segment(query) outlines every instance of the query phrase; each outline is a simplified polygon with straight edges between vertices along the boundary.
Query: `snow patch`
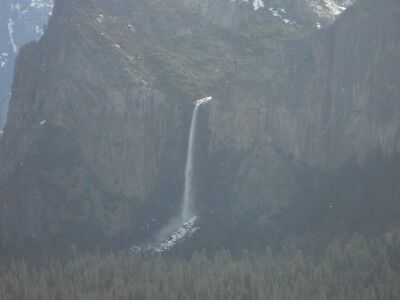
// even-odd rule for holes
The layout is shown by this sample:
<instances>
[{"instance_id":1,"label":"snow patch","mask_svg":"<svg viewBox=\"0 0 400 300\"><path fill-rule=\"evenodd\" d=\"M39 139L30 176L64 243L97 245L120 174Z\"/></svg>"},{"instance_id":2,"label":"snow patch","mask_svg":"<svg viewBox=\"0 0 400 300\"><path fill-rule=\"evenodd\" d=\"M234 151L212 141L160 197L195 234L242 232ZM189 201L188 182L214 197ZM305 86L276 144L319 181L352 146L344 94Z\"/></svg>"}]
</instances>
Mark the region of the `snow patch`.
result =
<instances>
[{"instance_id":1,"label":"snow patch","mask_svg":"<svg viewBox=\"0 0 400 300\"><path fill-rule=\"evenodd\" d=\"M274 17L278 17L280 19L286 24L295 24L296 22L290 20L283 15L287 13L286 12L285 8L281 8L275 9L272 7L270 7L269 10L272 14Z\"/></svg>"},{"instance_id":2,"label":"snow patch","mask_svg":"<svg viewBox=\"0 0 400 300\"><path fill-rule=\"evenodd\" d=\"M324 3L325 5L333 15L337 15L336 16L342 13L347 8L338 5L338 4L331 0L324 0Z\"/></svg>"},{"instance_id":3,"label":"snow patch","mask_svg":"<svg viewBox=\"0 0 400 300\"><path fill-rule=\"evenodd\" d=\"M20 4L18 3L14 4L16 5L11 4L10 6L12 11L16 10L20 11Z\"/></svg>"},{"instance_id":4,"label":"snow patch","mask_svg":"<svg viewBox=\"0 0 400 300\"><path fill-rule=\"evenodd\" d=\"M7 64L8 58L8 53L3 52L3 53L0 54L0 68L2 68Z\"/></svg>"},{"instance_id":5,"label":"snow patch","mask_svg":"<svg viewBox=\"0 0 400 300\"><path fill-rule=\"evenodd\" d=\"M257 10L264 7L265 5L264 6L264 1L262 0L253 0L253 6L254 10ZM249 3L249 0L231 0L231 2L237 2L241 3L242 2Z\"/></svg>"},{"instance_id":6,"label":"snow patch","mask_svg":"<svg viewBox=\"0 0 400 300\"><path fill-rule=\"evenodd\" d=\"M264 2L261 0L254 0L253 4L254 10L257 10L264 7Z\"/></svg>"},{"instance_id":7,"label":"snow patch","mask_svg":"<svg viewBox=\"0 0 400 300\"><path fill-rule=\"evenodd\" d=\"M42 28L38 26L35 26L35 32L40 35L43 35L44 32Z\"/></svg>"},{"instance_id":8,"label":"snow patch","mask_svg":"<svg viewBox=\"0 0 400 300\"><path fill-rule=\"evenodd\" d=\"M104 19L104 15L100 14L100 16L99 14L97 18L96 16L96 22L98 23L102 23Z\"/></svg>"},{"instance_id":9,"label":"snow patch","mask_svg":"<svg viewBox=\"0 0 400 300\"><path fill-rule=\"evenodd\" d=\"M346 6L342 6L337 3L339 1L331 0L308 0L307 2L308 4L318 16L322 19L334 19L346 10L348 6L349 6L355 1L351 0L347 1L343 4ZM322 29L322 24L321 27Z\"/></svg>"},{"instance_id":10,"label":"snow patch","mask_svg":"<svg viewBox=\"0 0 400 300\"><path fill-rule=\"evenodd\" d=\"M53 9L53 1L51 0L31 0L31 2L29 6L37 9L46 8Z\"/></svg>"},{"instance_id":11,"label":"snow patch","mask_svg":"<svg viewBox=\"0 0 400 300\"><path fill-rule=\"evenodd\" d=\"M11 44L13 48L14 53L17 53L18 49L17 45L15 43L13 35L14 31L13 27L14 25L14 23L12 19L10 17L9 20L7 23L8 31Z\"/></svg>"}]
</instances>

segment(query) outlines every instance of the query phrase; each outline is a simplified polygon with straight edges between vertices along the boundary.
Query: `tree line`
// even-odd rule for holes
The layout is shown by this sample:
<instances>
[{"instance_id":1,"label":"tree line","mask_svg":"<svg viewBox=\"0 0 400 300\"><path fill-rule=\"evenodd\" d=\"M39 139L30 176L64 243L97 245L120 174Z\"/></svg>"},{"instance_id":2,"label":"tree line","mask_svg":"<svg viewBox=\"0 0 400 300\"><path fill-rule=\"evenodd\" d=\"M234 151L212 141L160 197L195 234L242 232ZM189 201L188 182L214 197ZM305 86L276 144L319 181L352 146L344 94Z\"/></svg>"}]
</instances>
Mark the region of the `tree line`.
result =
<instances>
[{"instance_id":1,"label":"tree line","mask_svg":"<svg viewBox=\"0 0 400 300\"><path fill-rule=\"evenodd\" d=\"M68 259L53 259L39 265L28 264L22 261L11 261L0 266L0 299L30 300L65 299L203 299L319 299L358 299L362 300L375 299L400 299L400 229L395 229L378 238L367 239L357 233L347 240L336 240L330 243L322 254L317 257L305 254L293 248L285 248L276 253L268 248L260 253L246 251L233 255L227 250L222 250L209 256L204 252L192 254L190 258L179 258L168 255L151 254L147 253L135 254L130 252L77 254Z\"/></svg>"}]
</instances>

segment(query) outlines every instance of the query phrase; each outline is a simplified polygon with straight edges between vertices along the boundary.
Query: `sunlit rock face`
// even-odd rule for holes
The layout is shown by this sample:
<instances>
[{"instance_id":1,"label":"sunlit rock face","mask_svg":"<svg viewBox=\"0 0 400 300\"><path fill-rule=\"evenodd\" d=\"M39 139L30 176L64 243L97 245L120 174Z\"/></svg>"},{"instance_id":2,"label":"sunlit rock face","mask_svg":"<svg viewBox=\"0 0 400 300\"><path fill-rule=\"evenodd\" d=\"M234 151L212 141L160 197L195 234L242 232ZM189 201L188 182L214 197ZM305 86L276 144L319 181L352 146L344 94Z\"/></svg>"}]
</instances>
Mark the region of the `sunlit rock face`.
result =
<instances>
[{"instance_id":1,"label":"sunlit rock face","mask_svg":"<svg viewBox=\"0 0 400 300\"><path fill-rule=\"evenodd\" d=\"M51 14L53 6L52 0L5 0L1 2L0 13L0 131L4 125L8 109L8 104L11 94L11 86L15 59L18 53L20 47L29 42L39 39L43 33L48 19Z\"/></svg>"}]
</instances>

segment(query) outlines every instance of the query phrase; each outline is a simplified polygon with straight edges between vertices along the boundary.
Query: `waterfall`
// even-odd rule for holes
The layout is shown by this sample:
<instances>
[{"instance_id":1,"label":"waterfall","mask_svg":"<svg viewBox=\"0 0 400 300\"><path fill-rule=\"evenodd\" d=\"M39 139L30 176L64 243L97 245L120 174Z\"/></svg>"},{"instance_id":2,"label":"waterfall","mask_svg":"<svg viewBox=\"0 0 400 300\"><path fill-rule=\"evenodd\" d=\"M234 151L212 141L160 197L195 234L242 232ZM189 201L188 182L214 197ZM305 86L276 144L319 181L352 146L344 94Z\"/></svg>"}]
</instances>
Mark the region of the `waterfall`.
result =
<instances>
[{"instance_id":1,"label":"waterfall","mask_svg":"<svg viewBox=\"0 0 400 300\"><path fill-rule=\"evenodd\" d=\"M210 101L213 97L207 97L195 101L195 107L193 112L190 130L188 148L186 162L185 170L184 187L183 196L182 211L181 218L183 222L187 222L190 219L194 217L194 210L195 191L193 185L194 184L193 180L194 162L193 158L194 152L194 148L196 132L198 110L201 105Z\"/></svg>"},{"instance_id":2,"label":"waterfall","mask_svg":"<svg viewBox=\"0 0 400 300\"><path fill-rule=\"evenodd\" d=\"M155 241L150 241L143 247L134 246L130 249L134 252L142 251L144 249L160 252L167 251L174 247L176 243L188 236L190 236L199 228L195 226L197 219L194 210L195 193L194 184L194 153L198 112L201 105L210 101L213 97L205 97L194 102L195 105L192 116L186 160L184 185L181 214L171 219L159 232L155 238Z\"/></svg>"},{"instance_id":3,"label":"waterfall","mask_svg":"<svg viewBox=\"0 0 400 300\"><path fill-rule=\"evenodd\" d=\"M193 170L194 166L193 157L195 137L196 133L197 121L198 109L201 104L196 102L192 117L187 154L185 170L184 187L183 195L182 212L181 217L184 222L193 217L193 205L195 197L195 192L193 186Z\"/></svg>"}]
</instances>

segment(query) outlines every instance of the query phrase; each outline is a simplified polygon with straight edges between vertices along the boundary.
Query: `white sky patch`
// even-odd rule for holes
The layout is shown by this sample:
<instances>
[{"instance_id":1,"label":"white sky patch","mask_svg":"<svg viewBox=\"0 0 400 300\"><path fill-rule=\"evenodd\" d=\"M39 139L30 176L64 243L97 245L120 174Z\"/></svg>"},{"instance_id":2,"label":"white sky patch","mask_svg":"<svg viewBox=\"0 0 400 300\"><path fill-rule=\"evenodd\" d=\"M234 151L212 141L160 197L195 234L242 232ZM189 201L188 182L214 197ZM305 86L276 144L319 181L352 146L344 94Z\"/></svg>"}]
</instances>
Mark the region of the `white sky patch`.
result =
<instances>
[{"instance_id":1,"label":"white sky patch","mask_svg":"<svg viewBox=\"0 0 400 300\"><path fill-rule=\"evenodd\" d=\"M14 25L14 23L10 17L9 20L7 24L9 36L11 44L13 48L14 53L17 53L18 49L17 45L15 43L13 35L14 31L13 27Z\"/></svg>"}]
</instances>

